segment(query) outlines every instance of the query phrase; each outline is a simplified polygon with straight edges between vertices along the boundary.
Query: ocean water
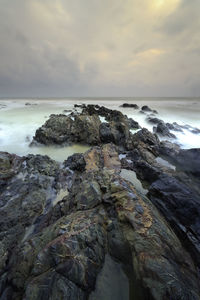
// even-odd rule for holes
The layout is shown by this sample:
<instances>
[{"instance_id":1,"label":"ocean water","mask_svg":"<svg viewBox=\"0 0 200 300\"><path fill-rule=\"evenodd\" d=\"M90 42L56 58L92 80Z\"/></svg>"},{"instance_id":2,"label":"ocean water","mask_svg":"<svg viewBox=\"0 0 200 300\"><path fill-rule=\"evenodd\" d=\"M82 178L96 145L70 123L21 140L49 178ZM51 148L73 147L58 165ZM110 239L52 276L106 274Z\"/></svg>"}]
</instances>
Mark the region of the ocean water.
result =
<instances>
[{"instance_id":1,"label":"ocean water","mask_svg":"<svg viewBox=\"0 0 200 300\"><path fill-rule=\"evenodd\" d=\"M6 151L11 153L15 153L22 156L30 153L35 154L45 154L58 161L62 161L74 153L80 152L84 152L90 147L76 144L71 146L63 147L44 146L38 147L39 146L30 147L29 145L35 133L36 129L42 125L52 113L56 114L63 113L64 110L72 110L74 104L97 104L105 106L111 109L117 109L137 121L143 127L145 127L152 131L153 126L145 120L147 116L132 108L121 108L120 105L125 102L134 103L141 107L147 104L149 107L158 111L157 117L167 122L176 122L181 125L189 124L194 127L200 128L200 98L126 98L68 98L64 99L0 99L0 151ZM200 134L194 134L185 129L183 133L175 132L177 139L173 141L177 143L184 149L193 148L200 148ZM31 105L26 105L28 103Z\"/></svg>"}]
</instances>

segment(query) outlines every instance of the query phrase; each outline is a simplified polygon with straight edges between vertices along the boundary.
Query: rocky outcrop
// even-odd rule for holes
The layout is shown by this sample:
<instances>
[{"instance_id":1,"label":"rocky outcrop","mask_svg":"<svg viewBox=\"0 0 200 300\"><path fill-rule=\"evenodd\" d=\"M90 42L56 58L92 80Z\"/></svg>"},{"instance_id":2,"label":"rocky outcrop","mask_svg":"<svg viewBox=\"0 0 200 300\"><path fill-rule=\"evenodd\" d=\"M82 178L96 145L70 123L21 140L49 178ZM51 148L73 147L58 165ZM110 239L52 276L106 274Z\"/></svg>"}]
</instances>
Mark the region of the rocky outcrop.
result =
<instances>
[{"instance_id":1,"label":"rocky outcrop","mask_svg":"<svg viewBox=\"0 0 200 300\"><path fill-rule=\"evenodd\" d=\"M54 144L59 145L74 143L78 143L92 145L97 145L103 143L109 143L111 142L125 147L131 138L130 128L136 129L140 128L139 124L135 121L122 114L120 111L110 110L106 108L92 105L88 105L83 107L83 112L78 114L71 113L70 115L51 115L44 125L38 129L37 129L31 145L33 145L36 143L40 143L46 145L50 145ZM101 122L99 116L99 115L104 117L109 122Z\"/></svg>"},{"instance_id":2,"label":"rocky outcrop","mask_svg":"<svg viewBox=\"0 0 200 300\"><path fill-rule=\"evenodd\" d=\"M105 263L105 257L108 253L112 258L122 264L130 283L130 299L199 299L199 293L200 289L197 269L189 254L161 215L148 198L140 196L135 189L133 184L120 176L121 165L116 146L112 144L106 144L101 147L97 146L90 149L84 154L75 154L60 165L47 157L31 155L21 158L2 153L2 169L4 174L6 170L13 169L13 173L5 183L0 195L1 206L0 249L2 254L0 258L1 269L0 274L0 299L32 300L55 299L87 299L95 287L99 274ZM155 145L157 139L151 138Z\"/></svg>"},{"instance_id":3,"label":"rocky outcrop","mask_svg":"<svg viewBox=\"0 0 200 300\"><path fill-rule=\"evenodd\" d=\"M145 300L175 299L200 300L199 270L200 266L200 196L199 149L181 150L179 146L168 141L160 142L157 135L143 128L132 135L130 129L135 123L119 112L95 105L81 105L82 113L72 113L68 115L51 115L45 124L36 131L34 140L46 145L71 143L76 142L95 145L84 154L75 154L68 158L61 164L52 160L48 156L32 155L21 157L4 152L0 154L0 300L92 299L102 271L108 262L107 258L119 265L127 281L129 298ZM136 175L145 188L145 194L138 189ZM106 294L106 285L101 288L102 300ZM154 124L162 124L159 119L154 118ZM106 118L107 122L101 122L99 116ZM128 171L130 176L123 175Z\"/></svg>"},{"instance_id":4,"label":"rocky outcrop","mask_svg":"<svg viewBox=\"0 0 200 300\"><path fill-rule=\"evenodd\" d=\"M51 115L44 125L38 129L37 129L33 140L42 144L48 145L53 144L68 144L73 142L86 143L84 144L95 145L100 143L99 134L99 127L101 123L99 117L95 115L90 116L82 114L77 115Z\"/></svg>"}]
</instances>

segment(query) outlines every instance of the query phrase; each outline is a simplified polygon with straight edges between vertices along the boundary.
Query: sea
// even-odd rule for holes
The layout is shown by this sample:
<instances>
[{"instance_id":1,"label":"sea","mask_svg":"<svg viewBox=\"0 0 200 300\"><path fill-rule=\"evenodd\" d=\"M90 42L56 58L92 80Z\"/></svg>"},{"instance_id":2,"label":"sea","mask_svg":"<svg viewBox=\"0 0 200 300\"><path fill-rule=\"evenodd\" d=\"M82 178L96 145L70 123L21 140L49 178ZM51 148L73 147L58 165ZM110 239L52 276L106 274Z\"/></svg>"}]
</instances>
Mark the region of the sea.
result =
<instances>
[{"instance_id":1,"label":"sea","mask_svg":"<svg viewBox=\"0 0 200 300\"><path fill-rule=\"evenodd\" d=\"M141 111L131 108L124 108L120 106L124 103L128 103L137 104L140 108L144 105L148 105L152 109L158 112L156 117L170 123L176 122L181 125L188 125L200 129L200 98L138 98L134 97L96 98L97 97L83 98L77 98L28 98L18 99L14 98L10 99L0 99L0 151L4 151L22 156L29 154L36 154L47 155L53 159L61 162L74 153L85 152L89 147L86 145L75 144L70 146L29 146L37 128L44 124L51 114L70 114L65 110L74 110L74 104L96 104L104 106L110 109L116 109L120 111L136 121L142 126L152 131L154 126L146 121L147 115L139 112ZM187 128L182 132L174 132L177 138L176 140L169 140L180 145L182 149L196 148L200 148L200 134L194 134Z\"/></svg>"}]
</instances>

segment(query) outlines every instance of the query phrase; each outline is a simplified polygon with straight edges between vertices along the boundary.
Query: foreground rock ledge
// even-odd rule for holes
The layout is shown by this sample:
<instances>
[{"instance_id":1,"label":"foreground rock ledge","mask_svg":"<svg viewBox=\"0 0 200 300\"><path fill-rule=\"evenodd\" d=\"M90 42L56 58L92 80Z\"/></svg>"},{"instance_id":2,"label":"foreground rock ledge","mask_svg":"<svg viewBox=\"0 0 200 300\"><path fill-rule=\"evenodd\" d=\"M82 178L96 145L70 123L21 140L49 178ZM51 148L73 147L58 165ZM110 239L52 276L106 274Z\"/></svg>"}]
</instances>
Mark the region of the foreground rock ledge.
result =
<instances>
[{"instance_id":1,"label":"foreground rock ledge","mask_svg":"<svg viewBox=\"0 0 200 300\"><path fill-rule=\"evenodd\" d=\"M77 155L76 160L68 159L62 166L45 156L35 155L30 155L26 157L20 157L6 153L1 153L0 158L1 162L0 177L1 190L0 201L0 218L1 222L0 233L0 299L26 300L67 299L88 299L91 292L95 287L98 275L104 264L106 253L122 264L130 283L130 299L200 299L200 293L198 271L189 253L185 249L174 232L148 198L138 194L132 184L120 176L121 164L116 147L112 144L107 144L100 147L93 147L83 155ZM152 158L153 153L146 155L152 150L154 145L145 146L143 155L148 157L149 163Z\"/></svg>"}]
</instances>

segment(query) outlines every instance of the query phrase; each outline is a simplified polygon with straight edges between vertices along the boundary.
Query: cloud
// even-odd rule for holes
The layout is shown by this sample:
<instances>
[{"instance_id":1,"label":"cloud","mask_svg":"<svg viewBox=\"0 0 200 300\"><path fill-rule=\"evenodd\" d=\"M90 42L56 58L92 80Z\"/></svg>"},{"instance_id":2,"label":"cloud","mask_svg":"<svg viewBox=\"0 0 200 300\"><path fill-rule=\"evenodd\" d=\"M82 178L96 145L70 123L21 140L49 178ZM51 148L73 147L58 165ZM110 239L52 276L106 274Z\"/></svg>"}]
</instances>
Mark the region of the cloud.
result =
<instances>
[{"instance_id":1,"label":"cloud","mask_svg":"<svg viewBox=\"0 0 200 300\"><path fill-rule=\"evenodd\" d=\"M74 1L70 0L15 0L11 1L0 0L0 89L1 95L59 96L112 95L150 95L187 95L195 90L195 95L200 94L200 83L198 87L200 75L199 60L200 42L198 37L200 25L197 13L200 7L199 1L195 0L154 0L150 1L144 0L78 0Z\"/></svg>"}]
</instances>

